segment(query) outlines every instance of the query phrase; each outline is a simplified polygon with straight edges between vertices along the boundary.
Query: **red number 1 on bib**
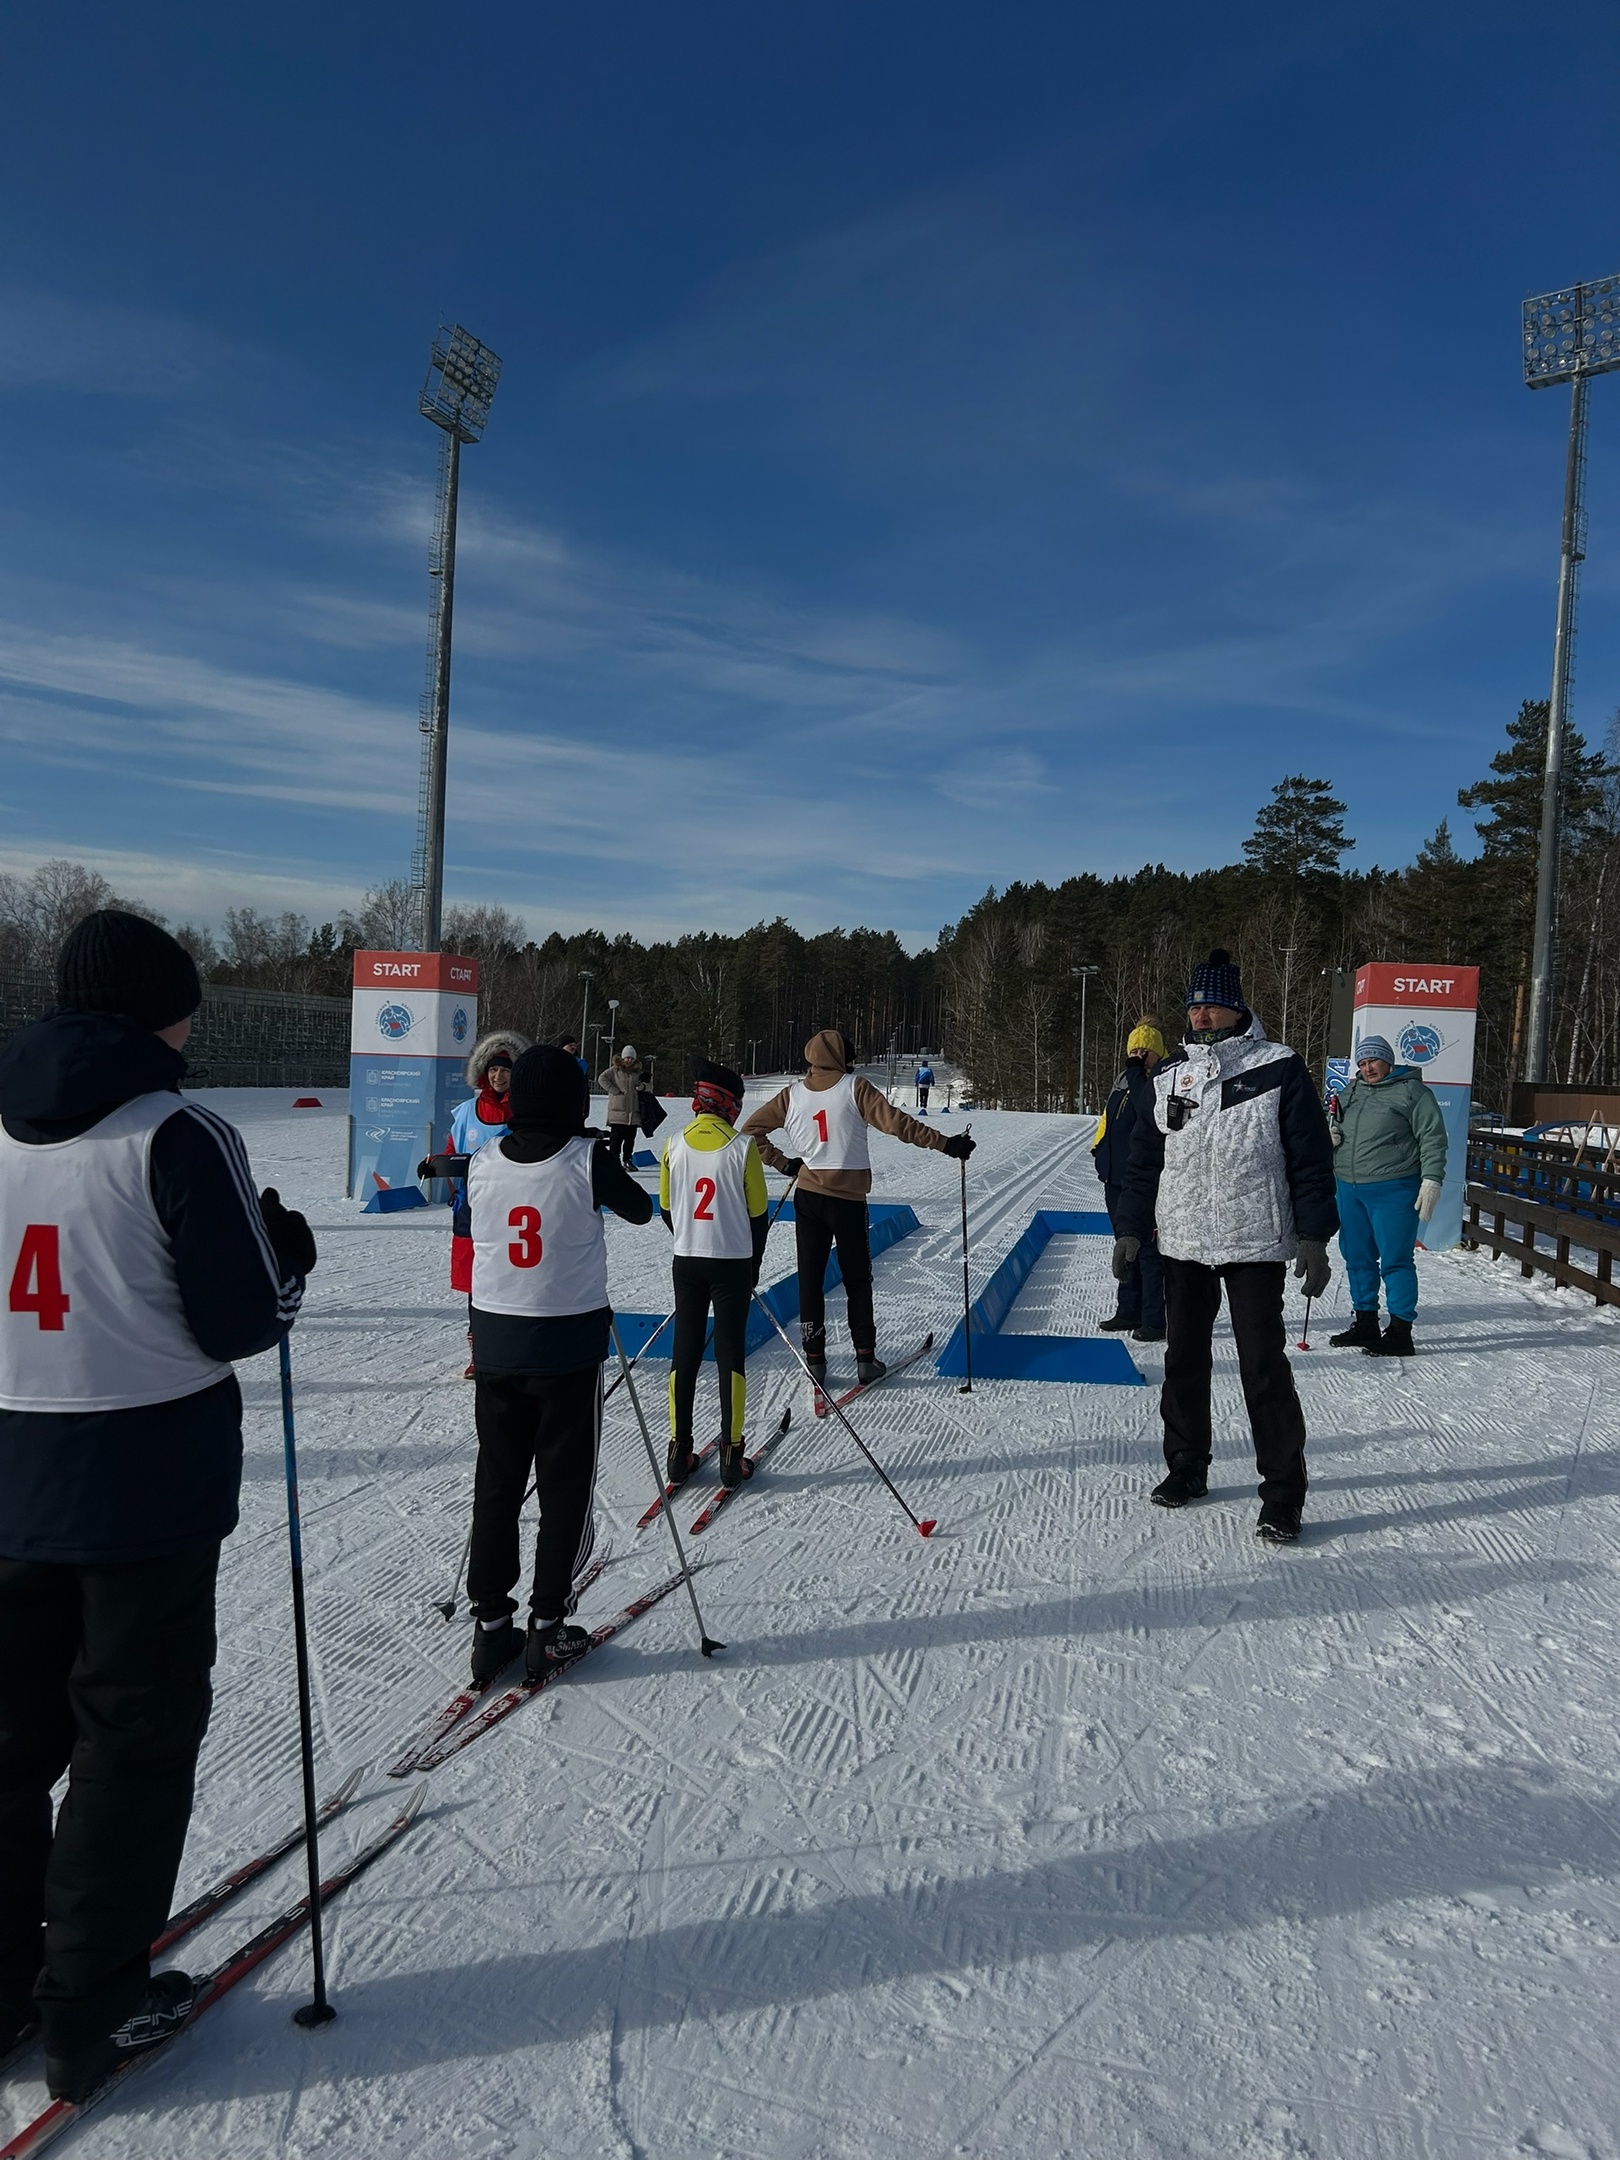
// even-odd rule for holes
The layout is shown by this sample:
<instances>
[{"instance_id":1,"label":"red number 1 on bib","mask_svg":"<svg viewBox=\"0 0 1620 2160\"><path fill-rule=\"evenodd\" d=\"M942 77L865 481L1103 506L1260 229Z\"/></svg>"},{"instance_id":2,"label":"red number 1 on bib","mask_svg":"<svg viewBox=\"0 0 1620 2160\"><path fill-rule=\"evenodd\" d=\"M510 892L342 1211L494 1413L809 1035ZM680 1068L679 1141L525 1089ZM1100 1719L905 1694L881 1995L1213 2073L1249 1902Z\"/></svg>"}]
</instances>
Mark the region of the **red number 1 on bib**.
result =
<instances>
[{"instance_id":1,"label":"red number 1 on bib","mask_svg":"<svg viewBox=\"0 0 1620 2160\"><path fill-rule=\"evenodd\" d=\"M816 1110L812 1115L812 1121L817 1129L821 1143L825 1145L828 1141L829 1136L828 1132L827 1115L825 1110Z\"/></svg>"},{"instance_id":2,"label":"red number 1 on bib","mask_svg":"<svg viewBox=\"0 0 1620 2160\"><path fill-rule=\"evenodd\" d=\"M59 1226L52 1224L31 1224L25 1228L10 1284L9 1305L11 1312L35 1314L40 1331L63 1332L64 1318L71 1305L62 1285L59 1246Z\"/></svg>"},{"instance_id":3,"label":"red number 1 on bib","mask_svg":"<svg viewBox=\"0 0 1620 2160\"><path fill-rule=\"evenodd\" d=\"M711 1222L715 1219L712 1212L712 1205L717 1191L716 1180L700 1176L696 1181L697 1203L693 1212L693 1220Z\"/></svg>"}]
</instances>

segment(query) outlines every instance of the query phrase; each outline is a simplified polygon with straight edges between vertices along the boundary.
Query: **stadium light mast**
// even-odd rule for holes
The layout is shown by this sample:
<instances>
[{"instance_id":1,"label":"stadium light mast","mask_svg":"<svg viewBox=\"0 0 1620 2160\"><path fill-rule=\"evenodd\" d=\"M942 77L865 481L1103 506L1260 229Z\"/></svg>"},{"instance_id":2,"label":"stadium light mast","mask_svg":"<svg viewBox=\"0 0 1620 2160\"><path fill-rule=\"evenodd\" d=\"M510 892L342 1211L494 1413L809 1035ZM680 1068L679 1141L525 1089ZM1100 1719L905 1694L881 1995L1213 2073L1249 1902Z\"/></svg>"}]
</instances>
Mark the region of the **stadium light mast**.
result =
<instances>
[{"instance_id":1,"label":"stadium light mast","mask_svg":"<svg viewBox=\"0 0 1620 2160\"><path fill-rule=\"evenodd\" d=\"M1612 277L1527 299L1523 306L1524 381L1532 390L1568 382L1571 402L1534 922L1529 1022L1526 1041L1524 1079L1533 1083L1546 1080L1551 1038L1561 840L1564 750L1574 665L1579 564L1584 560L1586 443L1589 381L1593 376L1620 368L1620 277Z\"/></svg>"},{"instance_id":2,"label":"stadium light mast","mask_svg":"<svg viewBox=\"0 0 1620 2160\"><path fill-rule=\"evenodd\" d=\"M441 949L450 675L460 446L479 442L487 422L501 367L500 358L461 326L441 325L432 345L428 372L419 399L419 413L443 431L434 529L428 569L436 583L420 722L423 737L417 844L413 868L418 897L418 946L426 952Z\"/></svg>"}]
</instances>

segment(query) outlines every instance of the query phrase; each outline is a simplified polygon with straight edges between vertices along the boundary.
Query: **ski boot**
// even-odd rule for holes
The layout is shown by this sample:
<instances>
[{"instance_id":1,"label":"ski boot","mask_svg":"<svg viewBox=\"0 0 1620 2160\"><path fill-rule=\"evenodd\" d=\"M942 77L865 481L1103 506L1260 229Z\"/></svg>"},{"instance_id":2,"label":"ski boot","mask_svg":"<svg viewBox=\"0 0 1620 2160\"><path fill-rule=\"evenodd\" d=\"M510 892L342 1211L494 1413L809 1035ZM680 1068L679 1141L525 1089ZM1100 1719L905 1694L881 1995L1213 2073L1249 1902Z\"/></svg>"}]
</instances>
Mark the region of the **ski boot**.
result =
<instances>
[{"instance_id":1,"label":"ski boot","mask_svg":"<svg viewBox=\"0 0 1620 2160\"><path fill-rule=\"evenodd\" d=\"M1299 1505L1279 1500L1267 1500L1262 1505L1256 1525L1256 1535L1264 1541L1275 1544L1294 1542L1300 1535L1302 1510Z\"/></svg>"},{"instance_id":2,"label":"ski boot","mask_svg":"<svg viewBox=\"0 0 1620 2160\"><path fill-rule=\"evenodd\" d=\"M1379 1342L1378 1314L1376 1308L1369 1311L1357 1310L1350 1328L1329 1337L1331 1347L1352 1347L1370 1349Z\"/></svg>"},{"instance_id":3,"label":"ski boot","mask_svg":"<svg viewBox=\"0 0 1620 2160\"><path fill-rule=\"evenodd\" d=\"M116 2029L58 2055L47 2050L45 2065L46 2083L52 2099L80 2103L135 2056L165 2042L184 2025L198 1998L199 1982L183 1971L171 1969L152 1975L139 2008Z\"/></svg>"},{"instance_id":4,"label":"ski boot","mask_svg":"<svg viewBox=\"0 0 1620 2160\"><path fill-rule=\"evenodd\" d=\"M546 1622L531 1617L527 1633L525 1652L526 1673L530 1681L539 1681L554 1671L575 1661L590 1648L589 1632L562 1619Z\"/></svg>"},{"instance_id":5,"label":"ski boot","mask_svg":"<svg viewBox=\"0 0 1620 2160\"><path fill-rule=\"evenodd\" d=\"M689 1441L683 1442L672 1439L669 1445L666 1458L666 1483L677 1488L685 1484L693 1473L696 1465L696 1457Z\"/></svg>"},{"instance_id":6,"label":"ski boot","mask_svg":"<svg viewBox=\"0 0 1620 2160\"><path fill-rule=\"evenodd\" d=\"M1167 1476L1152 1490L1150 1497L1153 1503L1162 1507L1174 1509L1207 1495L1207 1464L1200 1461L1190 1452L1182 1451L1172 1459Z\"/></svg>"},{"instance_id":7,"label":"ski boot","mask_svg":"<svg viewBox=\"0 0 1620 2160\"><path fill-rule=\"evenodd\" d=\"M522 1645L518 1632L509 1615L486 1626L482 1621L475 1628L471 1652L471 1674L475 1685L482 1687L494 1679L518 1655Z\"/></svg>"},{"instance_id":8,"label":"ski boot","mask_svg":"<svg viewBox=\"0 0 1620 2160\"><path fill-rule=\"evenodd\" d=\"M1364 1346L1364 1354L1387 1357L1409 1357L1415 1354L1411 1321L1391 1316L1382 1337Z\"/></svg>"},{"instance_id":9,"label":"ski boot","mask_svg":"<svg viewBox=\"0 0 1620 2160\"><path fill-rule=\"evenodd\" d=\"M721 1484L725 1489L734 1490L753 1474L753 1467L744 1453L744 1441L740 1437L734 1444L722 1437L718 1444Z\"/></svg>"},{"instance_id":10,"label":"ski boot","mask_svg":"<svg viewBox=\"0 0 1620 2160\"><path fill-rule=\"evenodd\" d=\"M1144 1343L1158 1343L1166 1340L1166 1330L1162 1328L1136 1327L1131 1330L1132 1339Z\"/></svg>"},{"instance_id":11,"label":"ski boot","mask_svg":"<svg viewBox=\"0 0 1620 2160\"><path fill-rule=\"evenodd\" d=\"M869 1356L857 1356L857 1379L860 1386L865 1387L873 1384L884 1376L888 1369L885 1362L877 1358L875 1352Z\"/></svg>"}]
</instances>

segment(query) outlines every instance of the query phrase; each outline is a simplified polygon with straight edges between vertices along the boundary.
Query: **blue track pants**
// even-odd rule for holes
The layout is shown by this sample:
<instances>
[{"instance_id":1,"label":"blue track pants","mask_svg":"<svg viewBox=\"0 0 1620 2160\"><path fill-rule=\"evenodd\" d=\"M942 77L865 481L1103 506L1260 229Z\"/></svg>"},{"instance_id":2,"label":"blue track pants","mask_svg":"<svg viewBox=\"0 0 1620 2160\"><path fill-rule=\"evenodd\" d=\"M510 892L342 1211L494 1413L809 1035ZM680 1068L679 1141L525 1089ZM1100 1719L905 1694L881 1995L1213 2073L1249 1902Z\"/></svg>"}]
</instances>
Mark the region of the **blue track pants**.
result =
<instances>
[{"instance_id":1,"label":"blue track pants","mask_svg":"<svg viewBox=\"0 0 1620 2160\"><path fill-rule=\"evenodd\" d=\"M1336 1181L1340 1226L1339 1241L1355 1311L1377 1311L1381 1276L1389 1316L1410 1322L1416 1317L1418 1289L1413 1250L1420 1224L1415 1208L1421 1178L1414 1176L1364 1183Z\"/></svg>"}]
</instances>

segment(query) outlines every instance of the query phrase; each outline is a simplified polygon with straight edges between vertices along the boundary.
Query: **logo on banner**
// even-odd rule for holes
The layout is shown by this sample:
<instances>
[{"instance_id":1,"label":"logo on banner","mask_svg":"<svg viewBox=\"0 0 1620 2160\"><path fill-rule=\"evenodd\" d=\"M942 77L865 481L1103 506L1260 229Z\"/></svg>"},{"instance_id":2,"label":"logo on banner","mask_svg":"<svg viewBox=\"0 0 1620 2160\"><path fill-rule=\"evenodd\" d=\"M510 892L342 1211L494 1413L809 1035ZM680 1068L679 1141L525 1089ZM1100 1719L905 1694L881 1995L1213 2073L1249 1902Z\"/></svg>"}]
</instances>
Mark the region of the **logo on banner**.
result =
<instances>
[{"instance_id":1,"label":"logo on banner","mask_svg":"<svg viewBox=\"0 0 1620 2160\"><path fill-rule=\"evenodd\" d=\"M1444 1044L1437 1030L1427 1024L1413 1023L1404 1028L1396 1045L1402 1061L1420 1067L1431 1062L1441 1054Z\"/></svg>"},{"instance_id":2,"label":"logo on banner","mask_svg":"<svg viewBox=\"0 0 1620 2160\"><path fill-rule=\"evenodd\" d=\"M390 1004L381 1008L377 1016L377 1024L382 1035L391 1042L401 1040L408 1034L413 1024L412 1016L408 1009L399 1004Z\"/></svg>"},{"instance_id":3,"label":"logo on banner","mask_svg":"<svg viewBox=\"0 0 1620 2160\"><path fill-rule=\"evenodd\" d=\"M468 1031L468 1016L463 1008L457 1007L452 1014L451 1029L454 1038L458 1043L464 1040Z\"/></svg>"}]
</instances>

